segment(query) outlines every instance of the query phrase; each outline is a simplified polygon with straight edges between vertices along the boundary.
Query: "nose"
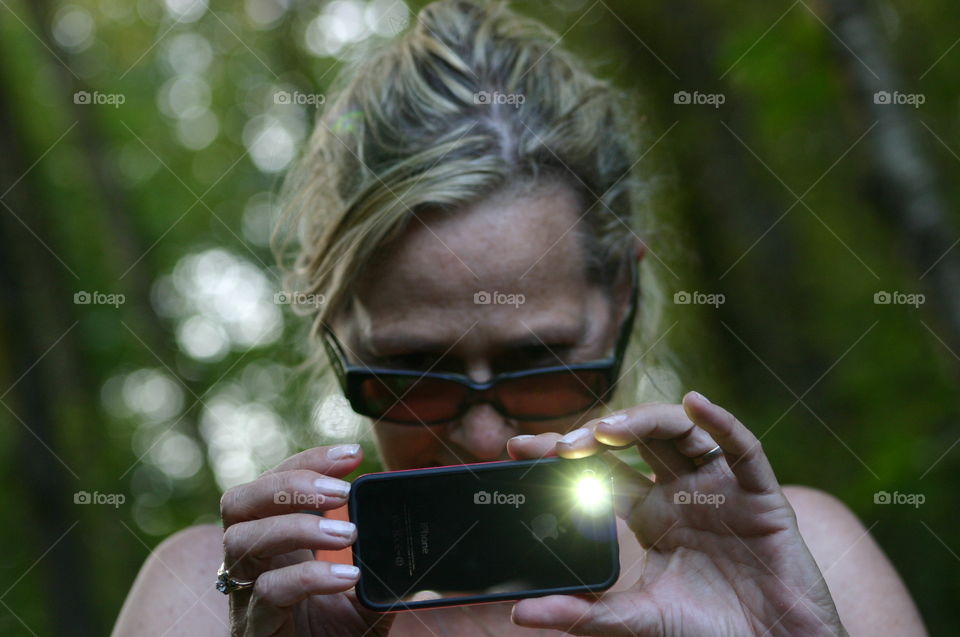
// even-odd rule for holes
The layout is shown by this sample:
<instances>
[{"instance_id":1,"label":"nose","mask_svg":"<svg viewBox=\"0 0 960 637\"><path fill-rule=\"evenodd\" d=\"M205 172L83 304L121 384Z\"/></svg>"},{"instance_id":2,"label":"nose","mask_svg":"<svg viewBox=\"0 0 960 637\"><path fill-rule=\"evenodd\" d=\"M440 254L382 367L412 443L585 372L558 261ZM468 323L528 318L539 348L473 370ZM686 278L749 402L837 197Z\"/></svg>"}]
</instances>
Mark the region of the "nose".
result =
<instances>
[{"instance_id":1,"label":"nose","mask_svg":"<svg viewBox=\"0 0 960 637\"><path fill-rule=\"evenodd\" d=\"M477 461L490 461L507 458L506 445L508 439L517 434L516 428L512 425L488 403L479 403L471 406L455 425L449 429L449 440L470 454ZM463 458L466 463L472 459Z\"/></svg>"}]
</instances>

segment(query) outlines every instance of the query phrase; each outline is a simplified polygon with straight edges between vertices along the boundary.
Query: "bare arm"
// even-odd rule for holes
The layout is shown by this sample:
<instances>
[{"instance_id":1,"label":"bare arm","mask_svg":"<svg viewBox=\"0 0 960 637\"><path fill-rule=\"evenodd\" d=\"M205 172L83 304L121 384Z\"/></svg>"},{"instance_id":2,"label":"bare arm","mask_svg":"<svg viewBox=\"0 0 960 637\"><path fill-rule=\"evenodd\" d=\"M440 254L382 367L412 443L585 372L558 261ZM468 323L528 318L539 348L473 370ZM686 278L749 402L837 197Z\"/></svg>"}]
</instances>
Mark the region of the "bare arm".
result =
<instances>
[{"instance_id":1,"label":"bare arm","mask_svg":"<svg viewBox=\"0 0 960 637\"><path fill-rule=\"evenodd\" d=\"M797 515L799 529L826 581L842 621L851 637L872 636L926 636L927 632L919 613L907 589L882 550L853 512L838 499L822 491L804 486L789 485L783 487L783 491Z\"/></svg>"},{"instance_id":2,"label":"bare arm","mask_svg":"<svg viewBox=\"0 0 960 637\"><path fill-rule=\"evenodd\" d=\"M187 528L166 539L149 556L141 569L123 606L112 634L113 637L136 636L140 637L163 636L229 635L227 598L214 588L216 573L223 556L222 542L223 532L218 526L211 524Z\"/></svg>"}]
</instances>

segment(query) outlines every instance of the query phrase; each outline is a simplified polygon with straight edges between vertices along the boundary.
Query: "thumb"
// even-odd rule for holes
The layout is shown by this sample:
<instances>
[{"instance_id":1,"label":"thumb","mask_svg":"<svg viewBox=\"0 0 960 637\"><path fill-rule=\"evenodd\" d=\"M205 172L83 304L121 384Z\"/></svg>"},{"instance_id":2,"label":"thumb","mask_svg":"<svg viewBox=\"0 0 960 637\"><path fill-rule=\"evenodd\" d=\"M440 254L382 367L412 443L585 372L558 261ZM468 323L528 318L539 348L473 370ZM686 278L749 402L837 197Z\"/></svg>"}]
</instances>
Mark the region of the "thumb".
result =
<instances>
[{"instance_id":1,"label":"thumb","mask_svg":"<svg viewBox=\"0 0 960 637\"><path fill-rule=\"evenodd\" d=\"M589 628L584 628L582 632L578 629L589 622L589 617L593 610L591 602L577 596L557 595L552 595L545 597L522 600L515 604L511 613L511 621L517 625L532 628L545 628L561 630L580 635L587 634Z\"/></svg>"},{"instance_id":2,"label":"thumb","mask_svg":"<svg viewBox=\"0 0 960 637\"><path fill-rule=\"evenodd\" d=\"M653 630L656 623L649 619L654 615L641 600L632 599L626 610L617 611L616 599L626 593L616 593L596 598L588 594L583 596L555 595L518 601L512 609L511 621L519 626L560 630L573 635L604 637L652 637L658 634ZM641 614L645 614L647 619L641 618Z\"/></svg>"}]
</instances>

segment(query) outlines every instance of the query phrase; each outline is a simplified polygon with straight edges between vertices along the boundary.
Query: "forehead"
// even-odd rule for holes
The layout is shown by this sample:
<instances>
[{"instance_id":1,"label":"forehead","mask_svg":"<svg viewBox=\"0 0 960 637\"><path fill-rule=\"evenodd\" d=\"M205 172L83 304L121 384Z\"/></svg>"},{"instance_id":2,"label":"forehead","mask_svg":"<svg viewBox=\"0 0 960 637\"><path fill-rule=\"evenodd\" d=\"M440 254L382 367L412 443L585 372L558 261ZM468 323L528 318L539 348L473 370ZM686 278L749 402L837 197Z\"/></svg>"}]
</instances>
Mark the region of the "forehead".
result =
<instances>
[{"instance_id":1,"label":"forehead","mask_svg":"<svg viewBox=\"0 0 960 637\"><path fill-rule=\"evenodd\" d=\"M582 249L575 227L583 210L575 191L565 186L554 183L527 188L512 187L460 210L417 213L399 239L377 255L357 282L351 322L366 338L396 334L429 338L450 344L463 337L468 330L479 339L490 332L509 337L543 332L582 329L588 289Z\"/></svg>"}]
</instances>

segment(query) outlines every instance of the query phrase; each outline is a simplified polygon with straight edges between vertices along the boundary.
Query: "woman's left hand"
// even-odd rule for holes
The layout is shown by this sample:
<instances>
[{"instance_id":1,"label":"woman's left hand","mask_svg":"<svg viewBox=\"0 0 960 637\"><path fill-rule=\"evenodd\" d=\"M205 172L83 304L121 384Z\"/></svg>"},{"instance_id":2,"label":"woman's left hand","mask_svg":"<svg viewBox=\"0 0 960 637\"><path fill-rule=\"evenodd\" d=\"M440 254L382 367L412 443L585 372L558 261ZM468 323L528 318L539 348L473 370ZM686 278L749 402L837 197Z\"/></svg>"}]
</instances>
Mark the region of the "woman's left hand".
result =
<instances>
[{"instance_id":1,"label":"woman's left hand","mask_svg":"<svg viewBox=\"0 0 960 637\"><path fill-rule=\"evenodd\" d=\"M610 637L771 636L847 636L820 570L799 533L795 512L785 497L757 438L729 412L691 391L680 405L646 403L590 422L564 437L569 443L558 441L559 433L511 439L508 450L516 459L554 455L571 458L584 457L609 448L635 444L655 475L654 482L609 454L603 454L614 469L615 507L647 552L639 579L630 588L593 595L557 595L517 602L511 617L516 624L533 628L553 628L574 634ZM718 445L725 452L699 465L692 460Z\"/></svg>"}]
</instances>

